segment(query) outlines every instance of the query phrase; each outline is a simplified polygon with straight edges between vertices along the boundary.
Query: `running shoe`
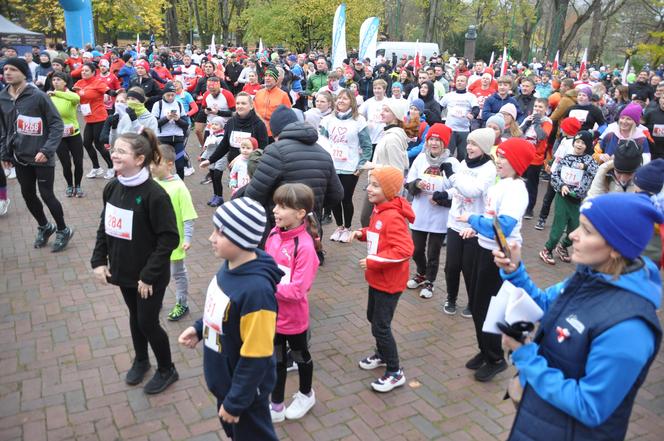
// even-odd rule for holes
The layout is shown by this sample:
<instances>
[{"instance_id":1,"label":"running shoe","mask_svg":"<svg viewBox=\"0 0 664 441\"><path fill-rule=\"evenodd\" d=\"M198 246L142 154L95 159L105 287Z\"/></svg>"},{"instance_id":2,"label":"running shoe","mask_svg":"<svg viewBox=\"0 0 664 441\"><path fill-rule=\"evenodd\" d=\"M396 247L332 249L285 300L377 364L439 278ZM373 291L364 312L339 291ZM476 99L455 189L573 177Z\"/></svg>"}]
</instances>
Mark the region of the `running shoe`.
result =
<instances>
[{"instance_id":1,"label":"running shoe","mask_svg":"<svg viewBox=\"0 0 664 441\"><path fill-rule=\"evenodd\" d=\"M16 179L16 169L15 167L11 167L7 172L6 177L7 175L7 179Z\"/></svg>"},{"instance_id":2,"label":"running shoe","mask_svg":"<svg viewBox=\"0 0 664 441\"><path fill-rule=\"evenodd\" d=\"M535 229L540 231L544 229L546 221L546 219L540 217L537 223L534 227Z\"/></svg>"},{"instance_id":3,"label":"running shoe","mask_svg":"<svg viewBox=\"0 0 664 441\"><path fill-rule=\"evenodd\" d=\"M52 235L56 232L56 226L48 222L45 226L38 227L38 232L36 238L34 242L34 248L42 248L47 244L50 237Z\"/></svg>"},{"instance_id":4,"label":"running shoe","mask_svg":"<svg viewBox=\"0 0 664 441\"><path fill-rule=\"evenodd\" d=\"M66 229L56 231L56 237L52 247L52 252L60 252L66 248L70 240L74 234L74 230L68 227L64 228Z\"/></svg>"},{"instance_id":5,"label":"running shoe","mask_svg":"<svg viewBox=\"0 0 664 441\"><path fill-rule=\"evenodd\" d=\"M223 197L215 195L208 203L208 205L212 207L216 207L221 206L224 202L224 201Z\"/></svg>"},{"instance_id":6,"label":"running shoe","mask_svg":"<svg viewBox=\"0 0 664 441\"><path fill-rule=\"evenodd\" d=\"M452 301L448 300L446 300L443 306L443 312L448 315L456 315L457 311L456 303Z\"/></svg>"},{"instance_id":7,"label":"running shoe","mask_svg":"<svg viewBox=\"0 0 664 441\"><path fill-rule=\"evenodd\" d=\"M184 169L184 173L185 177L187 177L192 175L195 173L195 169L192 167L185 167Z\"/></svg>"},{"instance_id":8,"label":"running shoe","mask_svg":"<svg viewBox=\"0 0 664 441\"><path fill-rule=\"evenodd\" d=\"M377 368L386 366L386 363L377 355L373 354L373 355L367 357L359 361L359 367L365 370L372 370Z\"/></svg>"},{"instance_id":9,"label":"running shoe","mask_svg":"<svg viewBox=\"0 0 664 441\"><path fill-rule=\"evenodd\" d=\"M494 378L497 374L507 369L507 364L505 360L501 360L497 363L487 362L478 369L475 372L474 376L477 381L483 382L487 382Z\"/></svg>"},{"instance_id":10,"label":"running shoe","mask_svg":"<svg viewBox=\"0 0 664 441\"><path fill-rule=\"evenodd\" d=\"M434 288L432 283L428 281L424 283L423 287L420 292L419 295L421 298L428 299L432 298Z\"/></svg>"},{"instance_id":11,"label":"running shoe","mask_svg":"<svg viewBox=\"0 0 664 441\"><path fill-rule=\"evenodd\" d=\"M526 211L526 212L523 217L525 219L532 219L534 217L533 212L534 211Z\"/></svg>"},{"instance_id":12,"label":"running shoe","mask_svg":"<svg viewBox=\"0 0 664 441\"><path fill-rule=\"evenodd\" d=\"M470 306L467 306L462 310L461 315L464 318L472 318L472 312L469 307Z\"/></svg>"},{"instance_id":13,"label":"running shoe","mask_svg":"<svg viewBox=\"0 0 664 441\"><path fill-rule=\"evenodd\" d=\"M416 274L413 278L407 281L407 287L410 289L415 289L421 286L426 283L426 276L418 274Z\"/></svg>"},{"instance_id":14,"label":"running shoe","mask_svg":"<svg viewBox=\"0 0 664 441\"><path fill-rule=\"evenodd\" d=\"M555 265L555 260L553 254L551 250L543 249L544 250L540 251L539 256L541 260L548 264L553 265Z\"/></svg>"},{"instance_id":15,"label":"running shoe","mask_svg":"<svg viewBox=\"0 0 664 441\"><path fill-rule=\"evenodd\" d=\"M180 304L181 303L176 303L175 305L169 313L167 317L169 321L178 321L185 315L189 312L189 310L188 306Z\"/></svg>"},{"instance_id":16,"label":"running shoe","mask_svg":"<svg viewBox=\"0 0 664 441\"><path fill-rule=\"evenodd\" d=\"M4 200L0 200L0 216L5 216L8 211L10 204L10 199L6 199Z\"/></svg>"},{"instance_id":17,"label":"running shoe","mask_svg":"<svg viewBox=\"0 0 664 441\"><path fill-rule=\"evenodd\" d=\"M179 379L178 373L174 366L171 366L167 371L162 372L158 369L155 373L153 377L144 387L144 392L147 394L156 394L161 392L165 390L168 386L172 384Z\"/></svg>"},{"instance_id":18,"label":"running shoe","mask_svg":"<svg viewBox=\"0 0 664 441\"><path fill-rule=\"evenodd\" d=\"M344 243L349 243L352 235L352 233L351 229L347 228L345 228L343 232L341 234L339 240L339 242Z\"/></svg>"},{"instance_id":19,"label":"running shoe","mask_svg":"<svg viewBox=\"0 0 664 441\"><path fill-rule=\"evenodd\" d=\"M388 373L371 383L371 387L376 391L385 393L390 391L405 384L405 376L401 368L399 371Z\"/></svg>"},{"instance_id":20,"label":"running shoe","mask_svg":"<svg viewBox=\"0 0 664 441\"><path fill-rule=\"evenodd\" d=\"M67 186L65 192L66 197L68 197L70 198L74 196L74 187L70 186Z\"/></svg>"},{"instance_id":21,"label":"running shoe","mask_svg":"<svg viewBox=\"0 0 664 441\"><path fill-rule=\"evenodd\" d=\"M333 233L330 237L330 240L333 241L340 241L342 233L346 230L345 229L343 226L339 226Z\"/></svg>"},{"instance_id":22,"label":"running shoe","mask_svg":"<svg viewBox=\"0 0 664 441\"><path fill-rule=\"evenodd\" d=\"M76 198L82 198L86 196L85 192L84 192L80 186L76 186L78 187L75 187L75 192L74 194Z\"/></svg>"},{"instance_id":23,"label":"running shoe","mask_svg":"<svg viewBox=\"0 0 664 441\"><path fill-rule=\"evenodd\" d=\"M130 385L136 385L142 382L146 373L148 372L151 366L149 360L140 361L135 359L131 367L127 373L125 378L125 382Z\"/></svg>"},{"instance_id":24,"label":"running shoe","mask_svg":"<svg viewBox=\"0 0 664 441\"><path fill-rule=\"evenodd\" d=\"M279 405L273 404L275 403L270 403L270 412L272 423L276 423L285 421L286 417L286 408L284 404Z\"/></svg>"},{"instance_id":25,"label":"running shoe","mask_svg":"<svg viewBox=\"0 0 664 441\"><path fill-rule=\"evenodd\" d=\"M564 247L560 244L558 244L555 249L554 252L559 258L562 262L566 263L570 263L571 262L571 258L569 254L568 249Z\"/></svg>"},{"instance_id":26,"label":"running shoe","mask_svg":"<svg viewBox=\"0 0 664 441\"><path fill-rule=\"evenodd\" d=\"M104 176L105 172L100 168L93 168L86 176L86 178L93 179Z\"/></svg>"},{"instance_id":27,"label":"running shoe","mask_svg":"<svg viewBox=\"0 0 664 441\"><path fill-rule=\"evenodd\" d=\"M285 418L290 420L294 420L299 419L305 416L308 412L315 404L316 401L313 389L310 391L310 395L306 395L298 391L293 396L294 400L287 408L285 412Z\"/></svg>"},{"instance_id":28,"label":"running shoe","mask_svg":"<svg viewBox=\"0 0 664 441\"><path fill-rule=\"evenodd\" d=\"M103 179L110 180L115 178L115 172L113 168L109 168L106 172Z\"/></svg>"}]
</instances>

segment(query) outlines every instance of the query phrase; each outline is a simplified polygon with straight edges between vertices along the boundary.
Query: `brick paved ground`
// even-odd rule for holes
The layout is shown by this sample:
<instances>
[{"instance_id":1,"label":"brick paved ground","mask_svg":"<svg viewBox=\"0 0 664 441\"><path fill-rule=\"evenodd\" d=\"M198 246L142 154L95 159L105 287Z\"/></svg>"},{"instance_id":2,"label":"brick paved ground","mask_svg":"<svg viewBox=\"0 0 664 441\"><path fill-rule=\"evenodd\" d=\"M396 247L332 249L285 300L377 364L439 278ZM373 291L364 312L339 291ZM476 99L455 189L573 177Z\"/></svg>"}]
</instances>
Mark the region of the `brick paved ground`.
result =
<instances>
[{"instance_id":1,"label":"brick paved ground","mask_svg":"<svg viewBox=\"0 0 664 441\"><path fill-rule=\"evenodd\" d=\"M68 222L77 230L68 250L58 255L31 247L36 227L19 195L16 181L10 181L11 210L0 222L0 440L212 440L223 439L213 403L203 380L201 349L183 349L174 342L181 331L199 316L204 300L204 290L219 264L213 257L206 240L211 229L211 209L205 205L212 187L199 185L200 172L188 179L201 219L197 223L193 247L187 262L191 278L191 315L179 323L163 322L171 338L174 361L182 379L161 395L147 398L140 387L129 387L122 381L132 357L126 310L118 288L101 286L94 282L88 265L101 206L102 180L84 180L87 199L62 199ZM419 388L409 384L385 396L372 392L368 386L375 374L358 369L357 361L373 347L369 327L365 319L366 285L356 263L364 254L363 244L343 245L325 241L328 262L321 269L311 295L312 352L315 362L314 387L319 401L311 413L300 421L278 424L277 431L281 440L505 440L513 419L513 405L501 399L511 369L491 384L476 383L462 364L476 352L471 320L444 315L440 308L444 282L440 283L432 300L420 300L413 290L404 294L397 311L394 327L407 379L418 381ZM664 431L664 358L661 351L639 396L632 417L628 439L658 441ZM535 257L545 235L532 230L532 221L526 221L526 261L535 280L544 285L558 280L572 269L568 266L546 267ZM297 374L290 374L287 393L294 392ZM63 181L57 169L56 193L63 194ZM175 298L169 290L163 311L169 310Z\"/></svg>"}]
</instances>

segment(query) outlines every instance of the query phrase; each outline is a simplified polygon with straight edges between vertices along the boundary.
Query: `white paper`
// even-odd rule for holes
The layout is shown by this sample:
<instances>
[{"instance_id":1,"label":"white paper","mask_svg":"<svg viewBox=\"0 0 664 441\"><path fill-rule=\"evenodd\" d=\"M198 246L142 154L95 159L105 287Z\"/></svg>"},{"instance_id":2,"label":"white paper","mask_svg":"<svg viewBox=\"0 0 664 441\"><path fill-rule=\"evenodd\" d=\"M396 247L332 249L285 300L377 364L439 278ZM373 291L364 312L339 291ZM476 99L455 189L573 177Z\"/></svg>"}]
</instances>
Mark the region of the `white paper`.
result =
<instances>
[{"instance_id":1,"label":"white paper","mask_svg":"<svg viewBox=\"0 0 664 441\"><path fill-rule=\"evenodd\" d=\"M508 281L505 281L496 296L492 297L482 329L483 332L498 334L502 334L496 325L497 322L504 322L511 324L519 321L523 321L535 323L543 316L543 311L528 294L525 290L516 287Z\"/></svg>"}]
</instances>

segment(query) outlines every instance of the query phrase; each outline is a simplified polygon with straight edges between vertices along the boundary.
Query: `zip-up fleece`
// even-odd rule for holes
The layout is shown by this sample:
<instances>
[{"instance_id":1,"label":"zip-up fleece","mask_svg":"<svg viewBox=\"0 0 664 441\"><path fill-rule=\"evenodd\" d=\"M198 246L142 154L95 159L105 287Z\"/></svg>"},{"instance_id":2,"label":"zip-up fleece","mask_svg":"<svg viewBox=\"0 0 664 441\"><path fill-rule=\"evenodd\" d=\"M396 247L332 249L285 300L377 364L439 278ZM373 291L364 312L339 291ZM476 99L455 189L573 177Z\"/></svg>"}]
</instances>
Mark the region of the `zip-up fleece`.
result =
<instances>
[{"instance_id":1,"label":"zip-up fleece","mask_svg":"<svg viewBox=\"0 0 664 441\"><path fill-rule=\"evenodd\" d=\"M16 161L34 166L55 166L55 153L63 135L64 124L59 113L50 98L35 86L28 84L15 100L10 96L7 86L0 93L0 158L5 161ZM41 151L47 158L47 163L35 163L35 157Z\"/></svg>"},{"instance_id":2,"label":"zip-up fleece","mask_svg":"<svg viewBox=\"0 0 664 441\"><path fill-rule=\"evenodd\" d=\"M280 269L286 273L277 286L276 296L278 305L278 309L276 329L277 333L287 335L301 334L309 328L309 312L308 295L315 280L319 265L319 261L311 235L306 231L306 225L302 223L299 227L285 231L277 227L272 229L266 242L265 251L273 257Z\"/></svg>"},{"instance_id":3,"label":"zip-up fleece","mask_svg":"<svg viewBox=\"0 0 664 441\"><path fill-rule=\"evenodd\" d=\"M359 240L367 242L367 268L365 272L365 277L370 287L388 293L400 293L405 289L409 274L409 259L413 256L414 246L408 227L408 223L414 223L415 215L409 203L403 197L396 197L374 207L369 226L360 230L362 234Z\"/></svg>"}]
</instances>

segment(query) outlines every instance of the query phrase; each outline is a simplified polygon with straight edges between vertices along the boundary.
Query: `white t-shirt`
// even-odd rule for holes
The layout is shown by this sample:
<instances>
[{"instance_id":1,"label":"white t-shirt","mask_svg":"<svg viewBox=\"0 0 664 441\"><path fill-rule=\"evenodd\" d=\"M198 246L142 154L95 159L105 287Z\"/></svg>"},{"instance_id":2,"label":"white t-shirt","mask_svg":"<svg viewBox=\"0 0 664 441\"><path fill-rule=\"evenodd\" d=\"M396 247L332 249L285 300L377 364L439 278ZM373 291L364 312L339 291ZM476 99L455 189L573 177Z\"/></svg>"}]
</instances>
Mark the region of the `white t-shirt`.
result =
<instances>
[{"instance_id":1,"label":"white t-shirt","mask_svg":"<svg viewBox=\"0 0 664 441\"><path fill-rule=\"evenodd\" d=\"M362 150L359 141L359 134L367 125L365 118L360 114L357 119L350 118L346 119L338 119L335 114L331 114L322 119L320 125L328 134L328 138L319 137L319 144L326 149L331 156L336 170L346 172L356 172L361 158Z\"/></svg>"},{"instance_id":2,"label":"white t-shirt","mask_svg":"<svg viewBox=\"0 0 664 441\"><path fill-rule=\"evenodd\" d=\"M470 121L467 117L467 113L471 113L473 107L478 106L477 98L474 94L467 92L460 94L456 92L452 92L445 95L440 101L440 106L447 109L447 116L446 123L454 132L468 132L470 129Z\"/></svg>"},{"instance_id":3,"label":"white t-shirt","mask_svg":"<svg viewBox=\"0 0 664 441\"><path fill-rule=\"evenodd\" d=\"M359 109L359 113L367 119L368 129L371 139L372 144L377 144L383 136L384 129L385 125L382 121L381 114L383 105L388 102L386 97L379 101L374 96L363 103Z\"/></svg>"},{"instance_id":4,"label":"white t-shirt","mask_svg":"<svg viewBox=\"0 0 664 441\"><path fill-rule=\"evenodd\" d=\"M475 168L469 168L464 160L456 172L450 179L452 183L453 187L449 192L452 197L452 205L450 209L450 217L448 221L448 227L460 233L463 230L470 227L469 223L457 221L455 218L463 214L477 214L481 215L484 211L485 199L488 189L495 183L496 173L496 169L493 161L489 161Z\"/></svg>"},{"instance_id":5,"label":"white t-shirt","mask_svg":"<svg viewBox=\"0 0 664 441\"><path fill-rule=\"evenodd\" d=\"M167 116L172 111L177 112L181 118L186 117L186 112L184 112L184 108L176 99L172 103L168 103L162 100L154 104L151 113L158 121L162 118ZM157 136L167 137L174 136L184 136L184 131L178 126L174 120L172 120L158 128Z\"/></svg>"},{"instance_id":6,"label":"white t-shirt","mask_svg":"<svg viewBox=\"0 0 664 441\"><path fill-rule=\"evenodd\" d=\"M512 231L507 237L507 243L513 243L522 244L522 237L520 232L522 224L522 219L528 204L528 193L524 181L520 179L505 178L500 180L493 186L489 188L485 200L484 217L492 219L496 216L505 215L517 220L517 223ZM490 250L498 250L498 245L494 239L484 236L480 233L478 236L478 243L482 248Z\"/></svg>"},{"instance_id":7,"label":"white t-shirt","mask_svg":"<svg viewBox=\"0 0 664 441\"><path fill-rule=\"evenodd\" d=\"M432 194L436 191L444 191L449 190L452 186L451 181L445 177L438 167L429 166L426 155L423 151L415 159L408 173L407 179L407 183L420 179L426 183L425 188L415 196L412 202L412 207L415 213L415 221L411 226L412 230L436 233L446 233L448 226L448 214L451 209L431 203ZM456 158L452 157L443 160L452 164L453 170L457 171L459 167L459 163Z\"/></svg>"}]
</instances>

